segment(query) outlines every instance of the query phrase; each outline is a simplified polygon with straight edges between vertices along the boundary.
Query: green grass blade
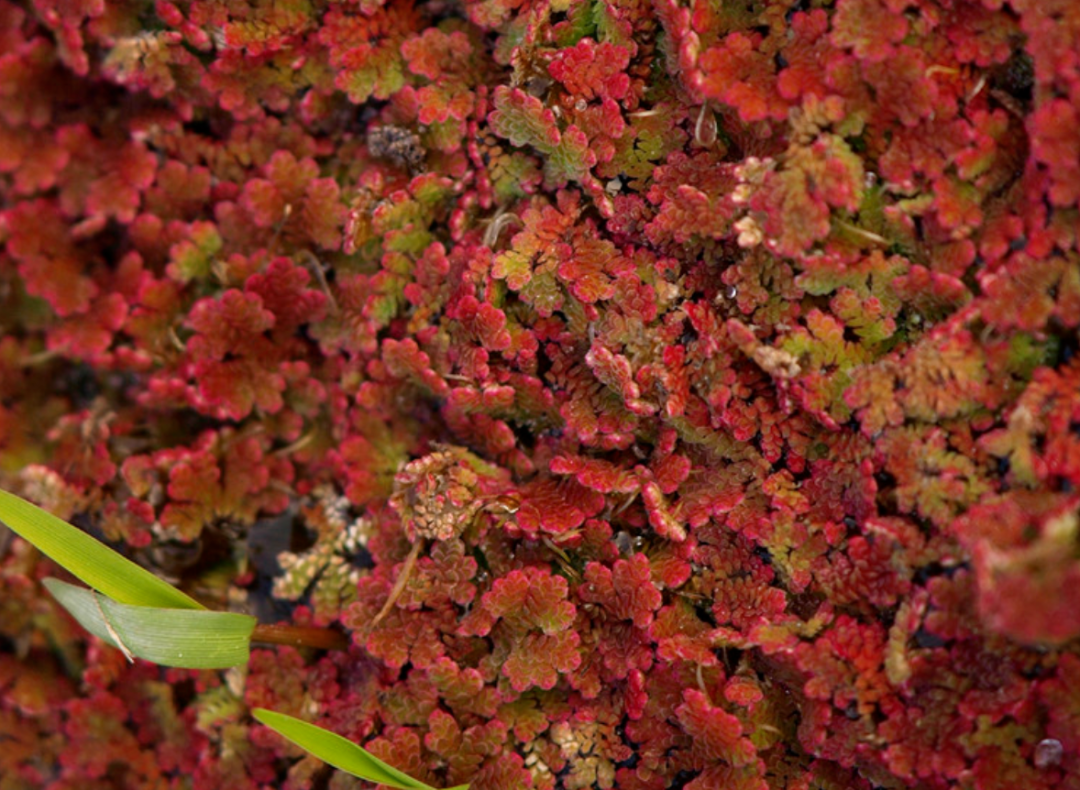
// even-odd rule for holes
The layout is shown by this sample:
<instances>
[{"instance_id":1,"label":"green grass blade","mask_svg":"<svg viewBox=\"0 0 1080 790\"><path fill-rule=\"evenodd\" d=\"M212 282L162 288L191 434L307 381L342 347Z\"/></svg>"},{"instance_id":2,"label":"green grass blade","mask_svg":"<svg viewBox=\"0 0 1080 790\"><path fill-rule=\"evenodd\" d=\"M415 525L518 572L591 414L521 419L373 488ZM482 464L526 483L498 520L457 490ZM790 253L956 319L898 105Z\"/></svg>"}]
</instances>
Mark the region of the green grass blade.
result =
<instances>
[{"instance_id":1,"label":"green grass blade","mask_svg":"<svg viewBox=\"0 0 1080 790\"><path fill-rule=\"evenodd\" d=\"M256 707L252 712L255 719L325 762L339 769L365 780L404 790L433 790L430 786L413 778L375 757L358 745L337 734L288 715Z\"/></svg>"},{"instance_id":2,"label":"green grass blade","mask_svg":"<svg viewBox=\"0 0 1080 790\"><path fill-rule=\"evenodd\" d=\"M246 664L249 657L251 636L256 624L256 618L246 615L213 611L135 606L118 603L99 593L48 577L43 582L52 595L90 632L133 656L165 666L199 669L224 668Z\"/></svg>"},{"instance_id":3,"label":"green grass blade","mask_svg":"<svg viewBox=\"0 0 1080 790\"><path fill-rule=\"evenodd\" d=\"M70 524L40 508L10 493L0 490L0 521L88 585L120 603L141 606L193 610L204 610L203 606L182 592Z\"/></svg>"}]
</instances>

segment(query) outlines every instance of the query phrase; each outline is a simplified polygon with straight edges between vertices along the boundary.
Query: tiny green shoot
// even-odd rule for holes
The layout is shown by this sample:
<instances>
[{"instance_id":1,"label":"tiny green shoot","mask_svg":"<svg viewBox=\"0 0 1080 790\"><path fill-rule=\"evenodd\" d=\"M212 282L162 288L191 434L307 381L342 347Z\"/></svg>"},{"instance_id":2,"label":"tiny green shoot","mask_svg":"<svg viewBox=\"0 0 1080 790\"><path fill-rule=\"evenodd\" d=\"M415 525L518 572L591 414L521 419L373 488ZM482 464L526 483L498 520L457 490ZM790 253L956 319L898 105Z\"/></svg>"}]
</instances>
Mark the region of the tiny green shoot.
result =
<instances>
[{"instance_id":1,"label":"tiny green shoot","mask_svg":"<svg viewBox=\"0 0 1080 790\"><path fill-rule=\"evenodd\" d=\"M436 790L430 786L411 777L387 764L358 745L333 732L288 715L256 707L252 712L256 720L330 765L364 780L404 790ZM468 785L459 785L449 790L467 790Z\"/></svg>"}]
</instances>

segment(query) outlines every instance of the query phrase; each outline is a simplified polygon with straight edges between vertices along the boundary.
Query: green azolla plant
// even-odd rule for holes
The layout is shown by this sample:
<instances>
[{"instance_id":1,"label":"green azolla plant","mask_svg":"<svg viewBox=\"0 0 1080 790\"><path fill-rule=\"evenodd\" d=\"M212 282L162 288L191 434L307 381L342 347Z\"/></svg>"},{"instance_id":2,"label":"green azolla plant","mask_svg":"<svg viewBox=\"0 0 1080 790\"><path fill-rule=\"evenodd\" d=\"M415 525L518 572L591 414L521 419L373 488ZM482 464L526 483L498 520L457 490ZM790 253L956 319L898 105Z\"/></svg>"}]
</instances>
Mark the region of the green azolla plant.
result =
<instances>
[{"instance_id":1,"label":"green azolla plant","mask_svg":"<svg viewBox=\"0 0 1080 790\"><path fill-rule=\"evenodd\" d=\"M85 629L122 651L129 661L136 657L165 666L199 669L228 668L248 662L251 641L291 641L257 623L255 616L209 610L196 600L54 515L10 493L0 490L0 521L89 586L84 588L52 578L44 579L45 586ZM433 790L337 734L284 714L256 707L252 712L255 719L334 767L365 780L404 790ZM464 790L465 784L451 790Z\"/></svg>"}]
</instances>

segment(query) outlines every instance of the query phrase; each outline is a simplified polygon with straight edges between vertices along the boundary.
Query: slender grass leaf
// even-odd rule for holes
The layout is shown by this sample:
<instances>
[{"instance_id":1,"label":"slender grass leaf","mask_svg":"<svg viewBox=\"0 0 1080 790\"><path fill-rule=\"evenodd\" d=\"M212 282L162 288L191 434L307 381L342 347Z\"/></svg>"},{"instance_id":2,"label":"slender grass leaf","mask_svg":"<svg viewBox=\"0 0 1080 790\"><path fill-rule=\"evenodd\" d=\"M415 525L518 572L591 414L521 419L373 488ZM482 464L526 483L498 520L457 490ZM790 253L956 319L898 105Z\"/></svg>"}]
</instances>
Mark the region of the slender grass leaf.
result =
<instances>
[{"instance_id":1,"label":"slender grass leaf","mask_svg":"<svg viewBox=\"0 0 1080 790\"><path fill-rule=\"evenodd\" d=\"M255 719L325 762L339 769L365 780L404 790L434 790L430 786L411 777L374 756L358 745L337 734L288 715L256 707L252 712ZM453 790L468 790L465 785Z\"/></svg>"},{"instance_id":2,"label":"slender grass leaf","mask_svg":"<svg viewBox=\"0 0 1080 790\"><path fill-rule=\"evenodd\" d=\"M114 601L100 593L47 577L43 582L52 595L90 632L122 650L128 657L134 656L165 666L199 669L224 668L245 664L249 658L251 636L257 622L255 617L234 613L127 605Z\"/></svg>"},{"instance_id":3,"label":"slender grass leaf","mask_svg":"<svg viewBox=\"0 0 1080 790\"><path fill-rule=\"evenodd\" d=\"M40 508L10 493L0 490L0 521L88 585L122 604L151 607L191 610L205 610L203 606L182 592L70 524Z\"/></svg>"}]
</instances>

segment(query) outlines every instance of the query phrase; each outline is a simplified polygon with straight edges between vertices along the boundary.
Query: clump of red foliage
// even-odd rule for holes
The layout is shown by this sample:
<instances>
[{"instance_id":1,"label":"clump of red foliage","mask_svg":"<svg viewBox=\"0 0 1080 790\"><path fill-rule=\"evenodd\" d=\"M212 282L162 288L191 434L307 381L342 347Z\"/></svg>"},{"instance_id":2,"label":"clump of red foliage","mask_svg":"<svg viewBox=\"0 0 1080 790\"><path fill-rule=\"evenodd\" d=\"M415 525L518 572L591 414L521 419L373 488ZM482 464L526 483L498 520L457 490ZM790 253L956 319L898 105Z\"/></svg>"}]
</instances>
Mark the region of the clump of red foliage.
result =
<instances>
[{"instance_id":1,"label":"clump of red foliage","mask_svg":"<svg viewBox=\"0 0 1080 790\"><path fill-rule=\"evenodd\" d=\"M242 550L279 512L299 513L324 553L312 573L338 574L291 617L346 628L355 638L350 652L314 657L281 647L228 674L159 671L83 640L36 583L49 570L24 543L7 545L0 574L0 786L4 788L324 787L322 768L251 722L247 706L266 705L327 725L430 784L473 783L474 790L949 787L1080 788L1080 248L1080 11L1073 0L594 1L188 0L0 3L0 463L5 483L174 574ZM356 518L371 570L344 572L342 532ZM427 541L399 597L375 625L415 540ZM234 597L256 580L249 571L227 581Z\"/></svg>"}]
</instances>

